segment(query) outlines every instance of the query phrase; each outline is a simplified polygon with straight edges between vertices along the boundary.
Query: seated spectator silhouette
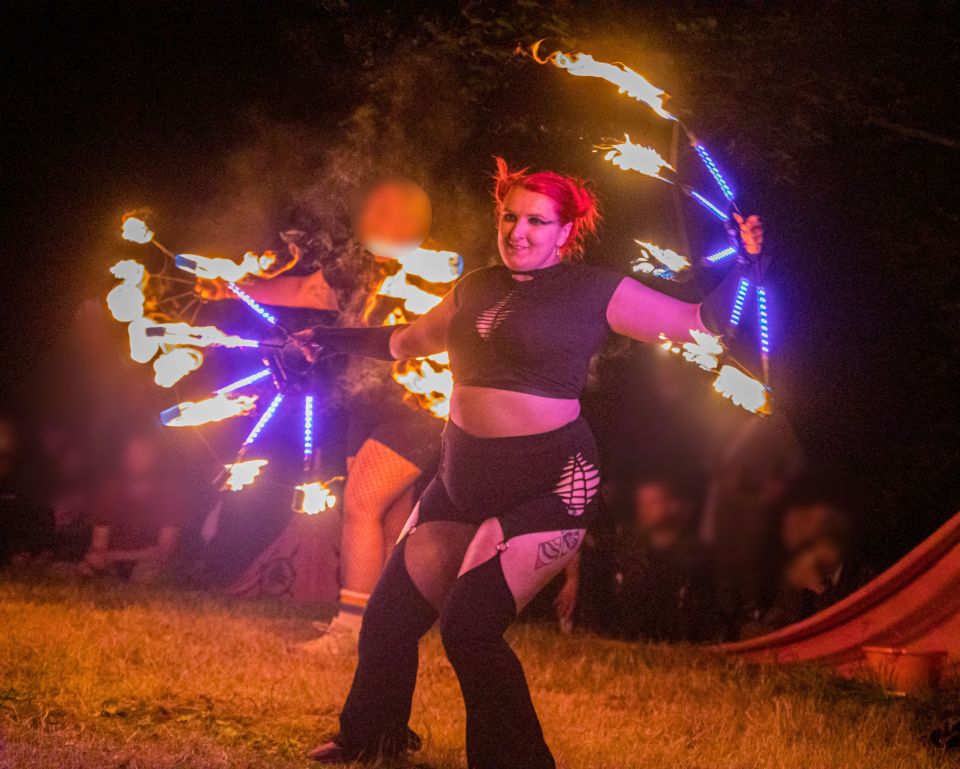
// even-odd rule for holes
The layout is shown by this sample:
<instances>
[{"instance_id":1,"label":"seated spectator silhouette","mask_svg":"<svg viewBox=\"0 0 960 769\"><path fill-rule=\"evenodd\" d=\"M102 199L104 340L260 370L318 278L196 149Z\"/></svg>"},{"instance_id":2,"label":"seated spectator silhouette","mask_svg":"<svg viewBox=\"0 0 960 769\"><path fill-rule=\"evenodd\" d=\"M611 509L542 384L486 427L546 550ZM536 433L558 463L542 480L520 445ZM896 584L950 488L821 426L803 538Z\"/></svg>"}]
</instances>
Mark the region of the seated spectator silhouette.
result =
<instances>
[{"instance_id":1,"label":"seated spectator silhouette","mask_svg":"<svg viewBox=\"0 0 960 769\"><path fill-rule=\"evenodd\" d=\"M783 556L783 565L778 590L758 621L747 623L741 629L741 637L753 637L802 620L830 606L854 592L875 576L875 572L857 556L856 515L851 505L815 493L788 505L783 515L780 528L780 544Z\"/></svg>"},{"instance_id":2,"label":"seated spectator silhouette","mask_svg":"<svg viewBox=\"0 0 960 769\"><path fill-rule=\"evenodd\" d=\"M701 640L709 628L705 611L709 601L704 555L696 534L692 502L678 483L662 476L640 480L633 486L631 515L619 528L611 543L612 588L614 621L612 629L615 635L630 639L643 638L668 641Z\"/></svg>"},{"instance_id":3,"label":"seated spectator silhouette","mask_svg":"<svg viewBox=\"0 0 960 769\"><path fill-rule=\"evenodd\" d=\"M181 490L180 480L173 471L168 454L163 451L159 439L150 431L133 434L123 445L118 470L101 483L94 497L91 513L94 523L91 545L81 565L81 573L90 576L97 574L111 574L142 583L155 582L163 576L177 551L187 519L187 506Z\"/></svg>"},{"instance_id":4,"label":"seated spectator silhouette","mask_svg":"<svg viewBox=\"0 0 960 769\"><path fill-rule=\"evenodd\" d=\"M17 429L13 420L0 413L0 567L11 565L23 565L36 558L48 556L54 546L54 519L52 511L32 502L16 490L12 478L20 449Z\"/></svg>"}]
</instances>

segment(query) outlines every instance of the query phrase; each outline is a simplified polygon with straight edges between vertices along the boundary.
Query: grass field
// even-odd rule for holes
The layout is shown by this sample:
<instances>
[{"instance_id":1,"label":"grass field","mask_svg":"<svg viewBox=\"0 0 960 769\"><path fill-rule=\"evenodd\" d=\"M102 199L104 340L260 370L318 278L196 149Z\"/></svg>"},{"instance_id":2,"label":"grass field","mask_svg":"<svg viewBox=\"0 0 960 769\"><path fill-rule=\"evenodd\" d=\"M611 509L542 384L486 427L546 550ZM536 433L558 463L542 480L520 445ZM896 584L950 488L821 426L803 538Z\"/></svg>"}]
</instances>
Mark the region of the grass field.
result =
<instances>
[{"instance_id":1,"label":"grass field","mask_svg":"<svg viewBox=\"0 0 960 769\"><path fill-rule=\"evenodd\" d=\"M28 584L0 576L0 769L191 767L308 767L304 752L335 729L338 709L348 689L354 664L351 658L315 658L290 646L312 635L307 613L283 606L237 602L217 597L104 583L84 585ZM562 768L728 769L819 768L895 769L957 767L960 757L926 746L926 735L939 717L960 702L955 692L924 701L889 699L870 685L850 683L813 669L759 669L690 648L620 643L583 634L561 637L551 628L522 624L508 634L523 661L548 740ZM424 739L424 748L411 759L417 766L444 769L463 767L463 709L456 680L433 629L422 644L420 677L411 725Z\"/></svg>"}]
</instances>

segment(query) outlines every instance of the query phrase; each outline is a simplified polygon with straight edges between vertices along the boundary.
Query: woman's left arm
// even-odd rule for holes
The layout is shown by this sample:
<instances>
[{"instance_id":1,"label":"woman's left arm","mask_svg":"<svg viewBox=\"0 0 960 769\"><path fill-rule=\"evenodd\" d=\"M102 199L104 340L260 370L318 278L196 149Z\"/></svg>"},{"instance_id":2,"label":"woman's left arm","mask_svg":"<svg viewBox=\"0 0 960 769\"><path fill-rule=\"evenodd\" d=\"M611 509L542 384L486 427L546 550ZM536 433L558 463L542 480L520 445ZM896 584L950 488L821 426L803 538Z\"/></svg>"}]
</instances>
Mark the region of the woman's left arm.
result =
<instances>
[{"instance_id":1,"label":"woman's left arm","mask_svg":"<svg viewBox=\"0 0 960 769\"><path fill-rule=\"evenodd\" d=\"M607 321L613 331L624 336L644 342L655 343L660 341L661 334L669 339L680 342L692 341L691 330L710 333L701 318L699 304L685 302L668 296L630 277L624 277L615 290L606 308Z\"/></svg>"},{"instance_id":2,"label":"woman's left arm","mask_svg":"<svg viewBox=\"0 0 960 769\"><path fill-rule=\"evenodd\" d=\"M718 307L728 293L726 284L738 282L741 274L739 269L731 269L722 283L706 296L702 304L684 302L663 294L630 277L625 277L617 286L608 304L606 312L608 323L616 333L645 342L658 342L661 334L672 340L681 343L692 340L691 330L718 336L721 332ZM744 251L753 260L758 259L762 250L764 230L760 216L752 215L745 219L735 212L733 217L739 228L739 235Z\"/></svg>"}]
</instances>

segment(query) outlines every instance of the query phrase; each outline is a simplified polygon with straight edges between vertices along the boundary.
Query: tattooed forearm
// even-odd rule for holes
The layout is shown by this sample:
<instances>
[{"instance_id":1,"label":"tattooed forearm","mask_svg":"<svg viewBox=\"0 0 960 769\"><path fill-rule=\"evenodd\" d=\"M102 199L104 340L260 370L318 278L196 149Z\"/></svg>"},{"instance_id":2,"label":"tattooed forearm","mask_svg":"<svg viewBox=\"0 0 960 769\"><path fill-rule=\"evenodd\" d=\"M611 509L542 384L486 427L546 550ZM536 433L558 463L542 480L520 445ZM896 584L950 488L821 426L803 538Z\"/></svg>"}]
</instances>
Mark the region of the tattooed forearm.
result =
<instances>
[{"instance_id":1,"label":"tattooed forearm","mask_svg":"<svg viewBox=\"0 0 960 769\"><path fill-rule=\"evenodd\" d=\"M581 541L584 529L564 530L539 544L534 568L539 569L554 564L563 556L576 551Z\"/></svg>"}]
</instances>

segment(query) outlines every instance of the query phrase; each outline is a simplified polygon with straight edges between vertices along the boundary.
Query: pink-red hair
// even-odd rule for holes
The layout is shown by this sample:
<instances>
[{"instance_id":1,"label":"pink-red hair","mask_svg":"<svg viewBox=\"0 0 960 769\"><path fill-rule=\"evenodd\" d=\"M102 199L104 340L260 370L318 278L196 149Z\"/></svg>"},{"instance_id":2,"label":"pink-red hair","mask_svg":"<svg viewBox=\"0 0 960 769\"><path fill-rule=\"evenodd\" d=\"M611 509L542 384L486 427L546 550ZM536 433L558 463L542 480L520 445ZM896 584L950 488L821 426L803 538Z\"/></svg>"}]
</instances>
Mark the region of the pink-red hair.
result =
<instances>
[{"instance_id":1,"label":"pink-red hair","mask_svg":"<svg viewBox=\"0 0 960 769\"><path fill-rule=\"evenodd\" d=\"M528 168L510 171L504 158L495 156L496 172L493 176L495 182L494 193L498 216L502 210L503 202L510 190L517 186L530 191L548 196L555 204L560 223L564 225L569 222L573 224L570 235L560 249L561 261L581 261L586 234L595 234L601 217L597 197L584 180L552 171L543 171L528 173Z\"/></svg>"}]
</instances>

